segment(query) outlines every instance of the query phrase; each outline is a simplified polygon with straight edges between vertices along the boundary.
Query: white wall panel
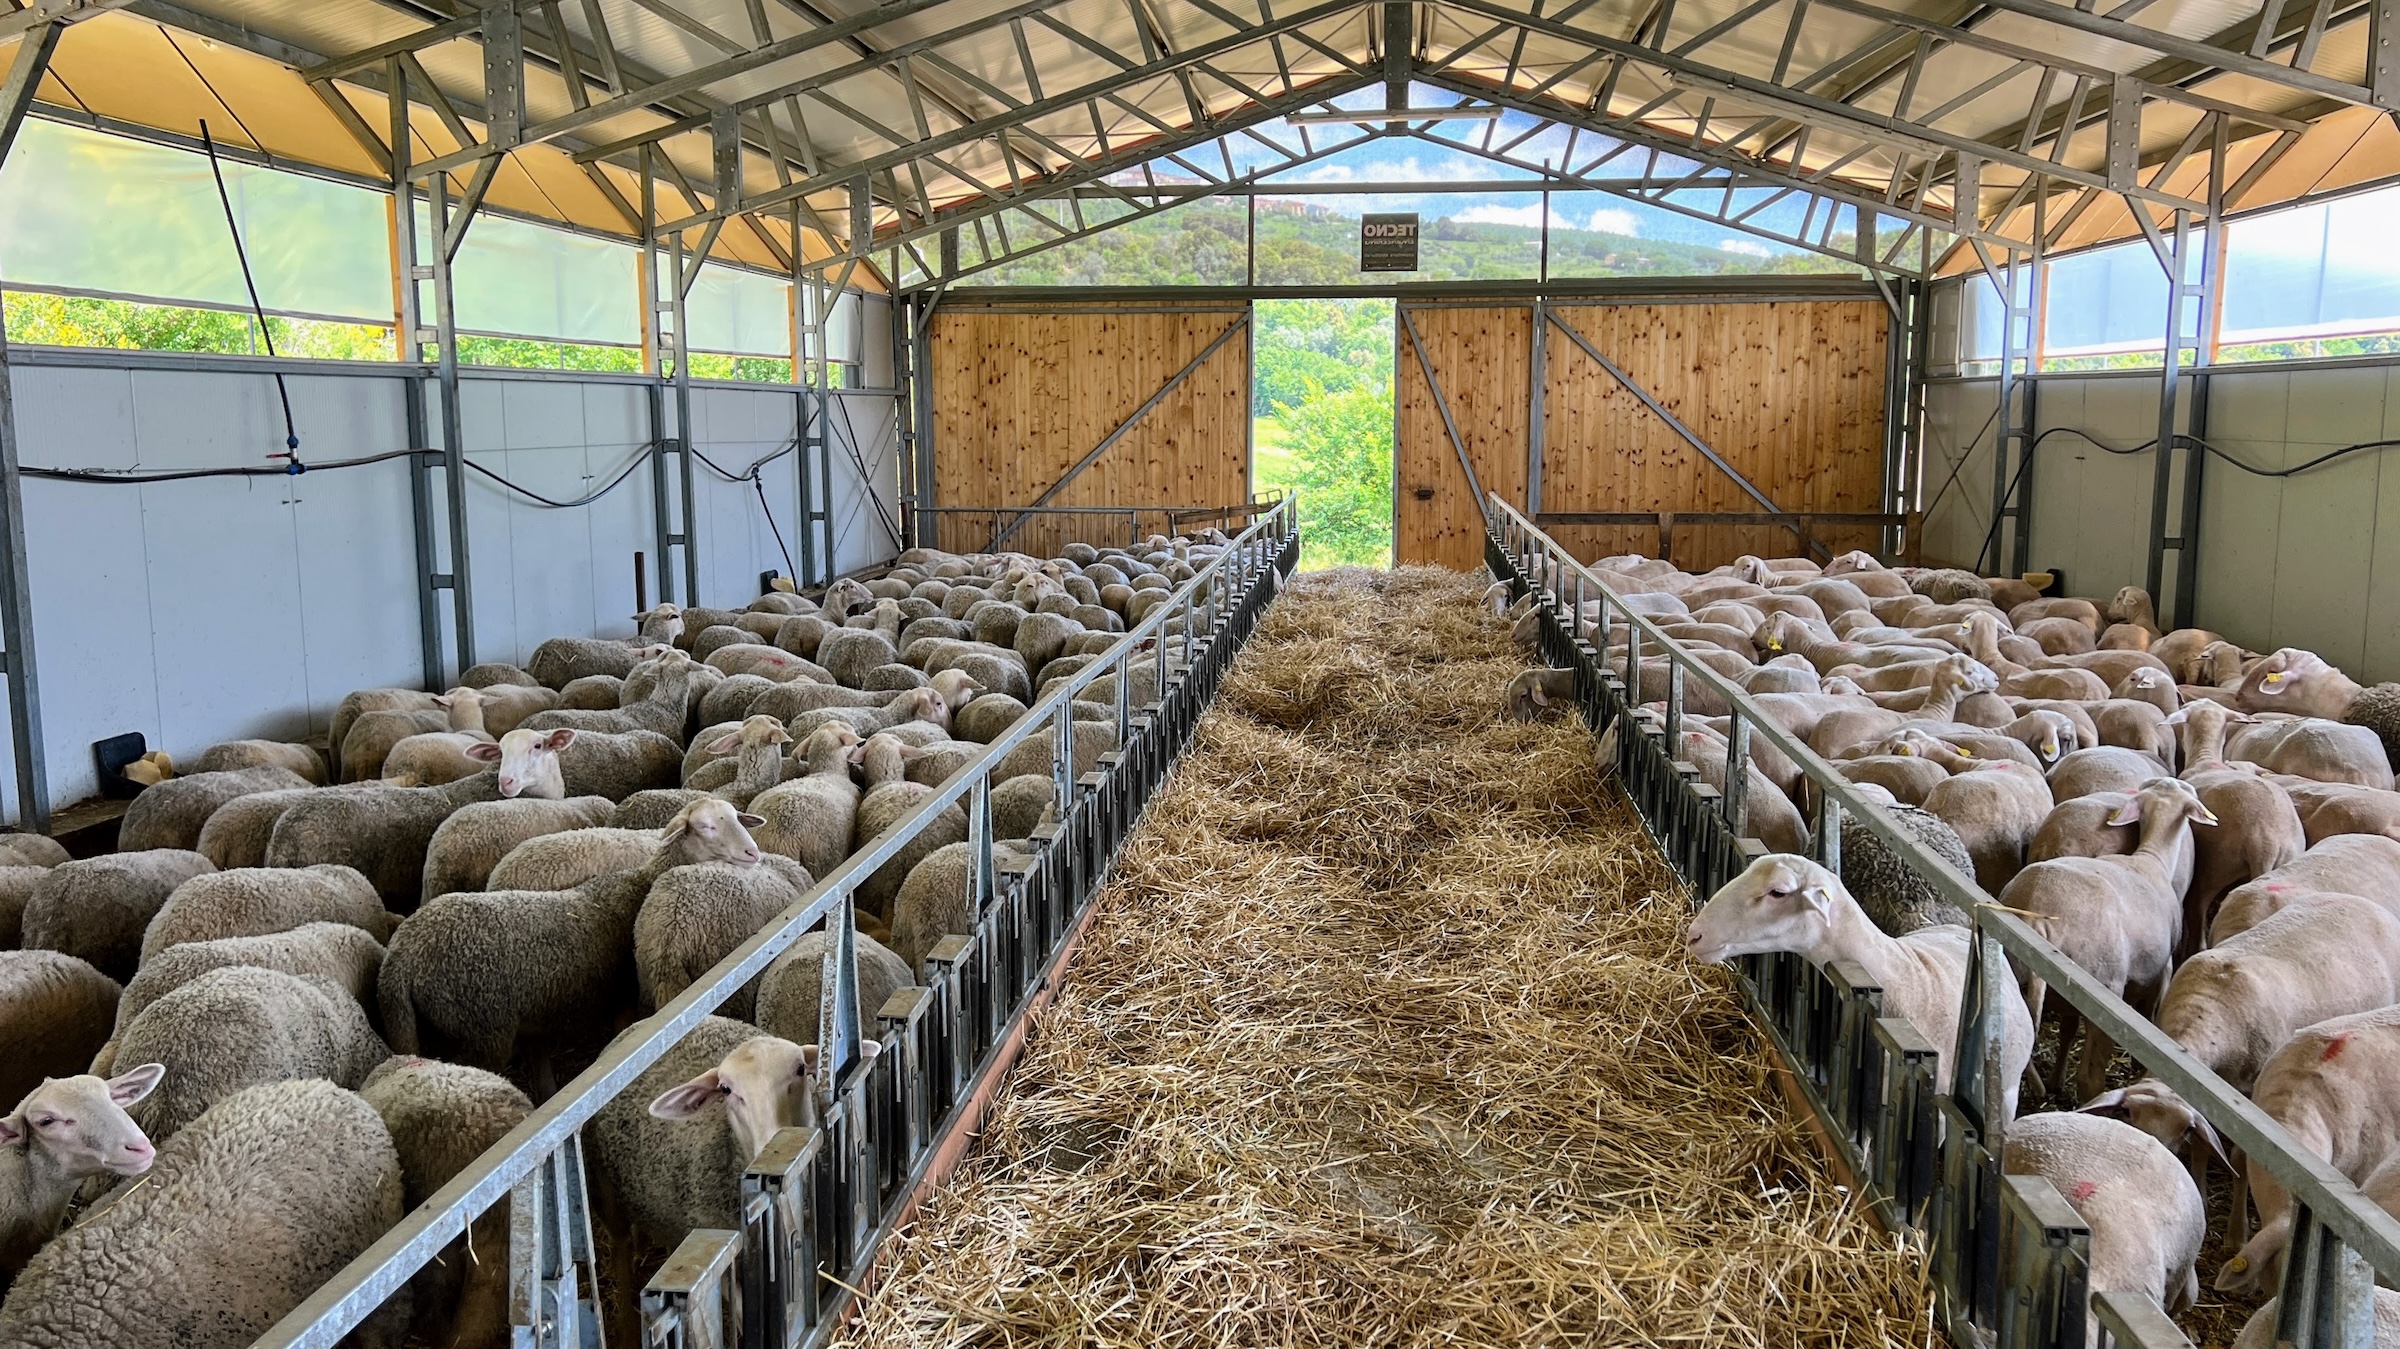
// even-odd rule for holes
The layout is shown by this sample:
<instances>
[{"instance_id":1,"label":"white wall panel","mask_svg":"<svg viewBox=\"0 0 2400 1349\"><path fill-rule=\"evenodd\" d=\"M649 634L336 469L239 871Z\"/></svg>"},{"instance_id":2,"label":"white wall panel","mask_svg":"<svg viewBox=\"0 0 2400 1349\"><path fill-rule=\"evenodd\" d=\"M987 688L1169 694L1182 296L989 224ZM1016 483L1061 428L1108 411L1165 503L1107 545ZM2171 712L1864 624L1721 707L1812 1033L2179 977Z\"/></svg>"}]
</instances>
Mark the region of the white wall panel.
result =
<instances>
[{"instance_id":1,"label":"white wall panel","mask_svg":"<svg viewBox=\"0 0 2400 1349\"><path fill-rule=\"evenodd\" d=\"M1929 563L1964 566L1973 562L1990 523L1992 432L1989 424L1996 393L1990 381L1936 383L1927 387L1922 488L1926 505L1921 551Z\"/></svg>"},{"instance_id":2,"label":"white wall panel","mask_svg":"<svg viewBox=\"0 0 2400 1349\"><path fill-rule=\"evenodd\" d=\"M898 522L898 444L894 415L896 400L889 396L861 394L835 397L832 401L832 489L830 494L835 543L833 571L838 574L892 559L901 549L894 535Z\"/></svg>"}]
</instances>

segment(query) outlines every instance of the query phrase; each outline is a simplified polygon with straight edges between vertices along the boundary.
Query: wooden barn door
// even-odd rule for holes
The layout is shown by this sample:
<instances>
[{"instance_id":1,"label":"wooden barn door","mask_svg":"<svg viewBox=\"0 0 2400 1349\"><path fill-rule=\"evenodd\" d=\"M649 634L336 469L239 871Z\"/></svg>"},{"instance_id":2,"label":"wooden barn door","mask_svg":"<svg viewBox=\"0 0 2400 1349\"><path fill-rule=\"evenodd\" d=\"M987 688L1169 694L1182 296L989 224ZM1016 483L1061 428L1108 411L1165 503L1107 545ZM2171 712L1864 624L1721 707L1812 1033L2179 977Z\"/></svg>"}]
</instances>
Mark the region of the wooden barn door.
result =
<instances>
[{"instance_id":1,"label":"wooden barn door","mask_svg":"<svg viewBox=\"0 0 2400 1349\"><path fill-rule=\"evenodd\" d=\"M1004 547L1048 555L1069 540L1122 545L1130 533L1170 532L1168 510L1236 506L1250 498L1251 307L1245 302L1199 302L1168 305L1020 306L951 301L937 310L931 335L936 533L941 548L979 551L1005 532ZM1024 516L1011 509L1038 504L1095 509Z\"/></svg>"},{"instance_id":2,"label":"wooden barn door","mask_svg":"<svg viewBox=\"0 0 2400 1349\"><path fill-rule=\"evenodd\" d=\"M1532 379L1533 311L1530 301L1483 304L1399 304L1396 323L1395 560L1401 564L1434 564L1466 571L1482 564L1485 523L1461 453L1484 493L1497 493L1520 510L1525 506Z\"/></svg>"}]
</instances>

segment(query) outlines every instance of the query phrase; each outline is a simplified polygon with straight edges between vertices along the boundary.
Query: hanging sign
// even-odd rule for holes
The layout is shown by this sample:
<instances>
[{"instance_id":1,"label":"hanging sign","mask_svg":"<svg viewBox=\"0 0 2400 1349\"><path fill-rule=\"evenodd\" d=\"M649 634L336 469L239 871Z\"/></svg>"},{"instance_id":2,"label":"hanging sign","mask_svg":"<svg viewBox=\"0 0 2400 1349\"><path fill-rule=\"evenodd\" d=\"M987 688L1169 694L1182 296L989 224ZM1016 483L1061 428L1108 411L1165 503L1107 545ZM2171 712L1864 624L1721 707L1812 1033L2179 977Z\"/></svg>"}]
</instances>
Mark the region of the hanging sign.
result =
<instances>
[{"instance_id":1,"label":"hanging sign","mask_svg":"<svg viewBox=\"0 0 2400 1349\"><path fill-rule=\"evenodd\" d=\"M1361 216L1360 267L1361 272L1412 272L1419 269L1419 214L1411 213L1368 213Z\"/></svg>"}]
</instances>

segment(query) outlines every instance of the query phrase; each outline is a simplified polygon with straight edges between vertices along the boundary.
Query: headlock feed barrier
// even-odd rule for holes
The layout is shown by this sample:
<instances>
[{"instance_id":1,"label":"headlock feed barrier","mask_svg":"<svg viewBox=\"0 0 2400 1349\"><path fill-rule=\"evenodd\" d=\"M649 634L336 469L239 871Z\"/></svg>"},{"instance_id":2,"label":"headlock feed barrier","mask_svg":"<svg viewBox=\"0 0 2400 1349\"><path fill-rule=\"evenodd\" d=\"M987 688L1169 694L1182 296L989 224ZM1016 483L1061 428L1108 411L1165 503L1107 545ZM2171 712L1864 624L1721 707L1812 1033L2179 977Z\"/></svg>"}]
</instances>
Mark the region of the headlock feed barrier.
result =
<instances>
[{"instance_id":1,"label":"headlock feed barrier","mask_svg":"<svg viewBox=\"0 0 2400 1349\"><path fill-rule=\"evenodd\" d=\"M974 1119L1020 1042L1033 995L1048 987L1117 850L1166 776L1262 610L1296 567L1300 544L1292 500L1277 503L1093 664L1054 684L1011 729L691 987L613 1042L598 1060L257 1341L258 1347L331 1349L498 1201L510 1201L509 1310L518 1349L586 1349L602 1341L580 1128L806 932L827 924L818 1078L819 1127L783 1129L743 1174L741 1229L690 1232L640 1293L641 1344L657 1349L784 1349L826 1341L867 1279L877 1249L909 1211L921 1186L956 1159ZM866 879L953 803L963 805L975 858L969 882L974 931L948 936L926 956L928 986L903 989L878 1010L858 1007L854 894ZM1027 861L996 866L990 804L993 770L1012 749L1036 736L1049 736L1059 813L1033 836ZM1072 702L1107 680L1119 739L1090 772L1075 771ZM861 1055L863 1034L880 1041L880 1054Z\"/></svg>"},{"instance_id":2,"label":"headlock feed barrier","mask_svg":"<svg viewBox=\"0 0 2400 1349\"><path fill-rule=\"evenodd\" d=\"M1864 970L1846 961L1815 969L1794 953L1742 957L1737 966L1747 1000L1837 1154L1887 1229L1924 1249L1949 1336L1961 1349L2084 1349L2086 1302L2117 1345L2159 1349L2191 1343L2156 1304L2142 1295L2088 1292L2089 1229L2046 1178L2002 1174L2001 1000L2013 996L2011 962L2039 977L2144 1069L2181 1095L2217 1132L2290 1189L2295 1217L2276 1310L2275 1342L2301 1349L2369 1349L2374 1344L2373 1283L2400 1284L2400 1225L2326 1162L2303 1150L2273 1120L1947 862L1927 851L1738 687L1634 611L1536 524L1495 496L1487 507L1487 564L1518 598L1537 593L1541 652L1552 667L1573 669L1577 700L1655 840L1701 901L1769 850L1746 832L1746 773L1729 769L1720 793L1677 757L1687 689L1695 680L1730 709L1728 765L1746 764L1755 739L1785 754L1808 779L1817 802L1811 830L1817 861L1838 874L1842 820L1850 816L1974 922L1951 1094L1935 1091L1935 1050L1907 1021L1882 1015L1882 994ZM1643 659L1668 659L1664 688L1643 679Z\"/></svg>"}]
</instances>

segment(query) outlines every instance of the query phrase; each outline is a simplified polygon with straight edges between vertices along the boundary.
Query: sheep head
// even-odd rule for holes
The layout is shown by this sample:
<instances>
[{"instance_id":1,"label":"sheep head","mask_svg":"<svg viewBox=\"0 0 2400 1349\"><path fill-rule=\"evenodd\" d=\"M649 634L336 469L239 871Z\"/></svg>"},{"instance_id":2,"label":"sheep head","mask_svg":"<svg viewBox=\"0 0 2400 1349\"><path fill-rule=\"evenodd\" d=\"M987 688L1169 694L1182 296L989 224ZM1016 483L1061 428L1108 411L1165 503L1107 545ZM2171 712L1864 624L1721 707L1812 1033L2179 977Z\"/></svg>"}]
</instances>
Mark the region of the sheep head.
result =
<instances>
[{"instance_id":1,"label":"sheep head","mask_svg":"<svg viewBox=\"0 0 2400 1349\"><path fill-rule=\"evenodd\" d=\"M1693 921L1687 933L1687 950L1694 961L1715 964L1741 955L1780 951L1809 951L1824 939L1848 895L1834 875L1813 861L1793 854L1772 854L1761 858L1714 894Z\"/></svg>"},{"instance_id":2,"label":"sheep head","mask_svg":"<svg viewBox=\"0 0 2400 1349\"><path fill-rule=\"evenodd\" d=\"M813 1127L817 1121L815 1080L820 1057L819 1048L764 1034L737 1045L718 1065L663 1093L647 1107L652 1117L683 1122L703 1118L711 1105L723 1104L723 1116L744 1159L755 1159L779 1130L790 1127ZM859 1067L869 1065L881 1050L880 1042L869 1039L859 1044Z\"/></svg>"},{"instance_id":3,"label":"sheep head","mask_svg":"<svg viewBox=\"0 0 2400 1349\"><path fill-rule=\"evenodd\" d=\"M2242 711L2273 711L2342 720L2360 692L2360 686L2312 652L2286 646L2253 665L2243 677L2235 700Z\"/></svg>"},{"instance_id":4,"label":"sheep head","mask_svg":"<svg viewBox=\"0 0 2400 1349\"><path fill-rule=\"evenodd\" d=\"M42 1156L63 1178L74 1179L105 1174L129 1177L145 1174L156 1156L153 1144L125 1110L150 1095L164 1075L164 1066L150 1062L107 1079L88 1074L45 1080L0 1122L0 1147L23 1147Z\"/></svg>"}]
</instances>

